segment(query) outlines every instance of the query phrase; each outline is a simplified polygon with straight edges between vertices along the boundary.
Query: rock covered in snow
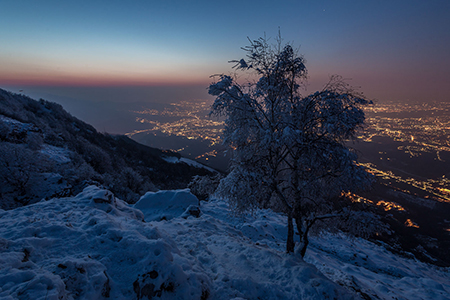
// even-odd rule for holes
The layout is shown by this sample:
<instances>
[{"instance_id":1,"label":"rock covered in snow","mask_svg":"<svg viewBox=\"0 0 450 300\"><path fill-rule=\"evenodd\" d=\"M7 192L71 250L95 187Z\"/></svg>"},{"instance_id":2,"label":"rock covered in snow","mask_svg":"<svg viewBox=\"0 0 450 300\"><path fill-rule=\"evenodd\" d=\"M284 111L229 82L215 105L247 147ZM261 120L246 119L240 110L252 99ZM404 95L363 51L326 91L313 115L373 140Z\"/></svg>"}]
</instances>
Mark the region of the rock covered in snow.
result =
<instances>
[{"instance_id":1,"label":"rock covered in snow","mask_svg":"<svg viewBox=\"0 0 450 300\"><path fill-rule=\"evenodd\" d=\"M133 207L140 210L144 213L145 219L146 222L152 221L169 220L176 217L180 217L191 205L198 206L199 200L192 194L191 194L189 189L182 189L180 190L166 190L155 192L148 192L143 196L140 199Z\"/></svg>"}]
</instances>

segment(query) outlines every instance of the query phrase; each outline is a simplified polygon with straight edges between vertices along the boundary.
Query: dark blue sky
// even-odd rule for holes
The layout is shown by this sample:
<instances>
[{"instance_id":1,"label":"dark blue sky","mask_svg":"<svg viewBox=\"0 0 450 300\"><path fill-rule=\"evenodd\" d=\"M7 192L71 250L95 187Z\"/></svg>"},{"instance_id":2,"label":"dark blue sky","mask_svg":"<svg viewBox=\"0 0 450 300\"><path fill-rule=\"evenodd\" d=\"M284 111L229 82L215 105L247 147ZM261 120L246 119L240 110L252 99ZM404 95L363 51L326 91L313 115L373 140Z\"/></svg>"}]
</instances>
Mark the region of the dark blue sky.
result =
<instances>
[{"instance_id":1,"label":"dark blue sky","mask_svg":"<svg viewBox=\"0 0 450 300\"><path fill-rule=\"evenodd\" d=\"M206 88L210 81L209 75L231 71L229 60L241 58L244 54L239 48L247 44L247 36L255 39L265 34L269 37L275 37L280 27L284 40L298 47L306 59L311 90L320 88L330 75L338 74L351 79L350 84L357 86L369 97L381 100L449 100L450 90L450 1L446 0L371 1L183 1L95 1L7 0L2 2L0 16L0 87L52 94L59 90L59 96L78 98L84 86L98 87L121 86L128 90L135 86L161 86L169 90L171 86L186 86L199 87L198 97L206 97ZM100 92L85 97L107 100ZM120 101L145 100L145 93L137 98L129 97ZM78 88L53 88L56 86L66 86ZM39 90L30 86L40 86Z\"/></svg>"}]
</instances>

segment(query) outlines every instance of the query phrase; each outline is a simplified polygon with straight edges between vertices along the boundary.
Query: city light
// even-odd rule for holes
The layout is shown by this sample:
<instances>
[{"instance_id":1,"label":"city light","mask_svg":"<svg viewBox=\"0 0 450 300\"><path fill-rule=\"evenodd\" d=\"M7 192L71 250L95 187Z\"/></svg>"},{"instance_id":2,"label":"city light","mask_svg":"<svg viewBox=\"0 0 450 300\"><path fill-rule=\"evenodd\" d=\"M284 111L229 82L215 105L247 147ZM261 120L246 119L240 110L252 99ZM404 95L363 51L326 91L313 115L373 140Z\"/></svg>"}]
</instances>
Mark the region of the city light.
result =
<instances>
[{"instance_id":1,"label":"city light","mask_svg":"<svg viewBox=\"0 0 450 300\"><path fill-rule=\"evenodd\" d=\"M417 158L426 153L435 155L435 160L444 162L441 153L450 153L450 103L442 102L430 103L378 103L366 109L366 118L367 128L357 137L362 142L372 142L376 139L386 138L397 143L397 150L412 158ZM196 100L173 103L160 110L147 108L135 112L137 123L148 125L148 128L126 133L129 137L142 133L160 133L170 136L184 137L190 140L196 140L207 141L211 147L220 144L224 121L209 117L212 102ZM412 188L428 193L435 200L446 202L450 202L450 179L444 176L435 178L415 178L419 176L405 176L405 172L401 173L388 167L395 158L389 157L389 153L380 148L378 152L380 162L384 162L384 167L378 166L375 161L361 163L367 171L379 178L381 183L387 185L395 183L412 187L401 190L410 194ZM374 204L389 210L394 209L400 211L404 209L398 204L386 201L380 201ZM205 149L204 154L196 155L195 159L206 159L217 156L217 150ZM180 145L180 148L173 151L184 151L184 146ZM367 199L363 201L371 201Z\"/></svg>"},{"instance_id":2,"label":"city light","mask_svg":"<svg viewBox=\"0 0 450 300\"><path fill-rule=\"evenodd\" d=\"M181 136L190 139L199 139L208 141L211 147L221 142L220 136L223 129L223 121L212 119L208 115L212 103L205 101L183 101L178 103L172 103L169 107L159 111L155 109L146 109L139 111L132 111L137 114L136 122L149 125L149 128L144 130L136 130L125 135L131 137L137 134L146 132L151 133L159 132L168 135ZM173 119L162 121L155 120L154 116L169 117ZM216 156L209 152L205 156L211 155Z\"/></svg>"}]
</instances>

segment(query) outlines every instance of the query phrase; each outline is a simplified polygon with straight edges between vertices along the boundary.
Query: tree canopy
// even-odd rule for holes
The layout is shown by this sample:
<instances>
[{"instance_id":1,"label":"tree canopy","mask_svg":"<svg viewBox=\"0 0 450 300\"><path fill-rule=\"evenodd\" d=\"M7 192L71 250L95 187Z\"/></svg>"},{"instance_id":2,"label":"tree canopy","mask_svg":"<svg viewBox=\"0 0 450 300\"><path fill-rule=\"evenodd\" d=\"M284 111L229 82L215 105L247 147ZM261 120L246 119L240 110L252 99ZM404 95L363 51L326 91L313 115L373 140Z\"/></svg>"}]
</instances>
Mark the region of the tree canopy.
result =
<instances>
[{"instance_id":1,"label":"tree canopy","mask_svg":"<svg viewBox=\"0 0 450 300\"><path fill-rule=\"evenodd\" d=\"M338 77L333 77L323 90L304 96L302 93L307 73L304 60L289 43L284 46L280 38L275 45L270 45L264 37L250 42L249 46L242 48L246 53L246 58L234 61L236 74L232 75L218 75L215 82L209 86L209 93L215 97L211 114L226 117L223 142L233 150L233 155L228 176L222 180L217 191L219 195L228 198L233 208L240 213L258 207L268 207L283 211L288 218L287 252L294 252L294 237L293 220L295 220L300 238L296 251L304 256L308 242L308 231L316 221L337 215L334 199L344 192L363 187L370 182L369 176L362 167L357 164L357 155L345 144L349 140L355 138L358 130L363 127L365 119L363 107L371 103L361 95L355 92ZM250 73L250 78L257 78L240 83L237 76L238 72ZM343 211L340 205L339 212Z\"/></svg>"}]
</instances>

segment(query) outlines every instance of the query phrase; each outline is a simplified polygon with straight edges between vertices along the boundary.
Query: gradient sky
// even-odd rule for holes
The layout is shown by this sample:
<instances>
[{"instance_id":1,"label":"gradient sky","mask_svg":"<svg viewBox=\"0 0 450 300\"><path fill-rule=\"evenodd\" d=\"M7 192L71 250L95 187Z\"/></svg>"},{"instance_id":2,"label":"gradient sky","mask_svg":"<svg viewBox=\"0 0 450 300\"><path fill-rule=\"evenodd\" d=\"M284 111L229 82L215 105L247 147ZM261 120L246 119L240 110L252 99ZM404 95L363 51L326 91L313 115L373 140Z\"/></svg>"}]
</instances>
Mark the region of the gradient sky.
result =
<instances>
[{"instance_id":1,"label":"gradient sky","mask_svg":"<svg viewBox=\"0 0 450 300\"><path fill-rule=\"evenodd\" d=\"M206 88L211 81L209 75L230 72L231 66L227 61L241 58L244 54L240 47L247 45L247 38L256 39L261 36L276 37L279 27L284 39L300 49L307 62L311 91L322 86L330 75L337 74L350 79L351 85L360 87L367 96L376 100L427 100L450 101L450 0L425 0L355 1L318 0L292 1L247 1L243 0L217 1L117 1L5 0L1 2L0 21L0 87L51 94L68 97L90 99L95 96L106 97L97 91L111 87L125 87L128 92L134 87L155 87L169 90L175 86L181 91L183 86L199 89L188 97L206 97ZM143 101L129 96L118 101ZM88 95L93 88L97 93Z\"/></svg>"}]
</instances>

